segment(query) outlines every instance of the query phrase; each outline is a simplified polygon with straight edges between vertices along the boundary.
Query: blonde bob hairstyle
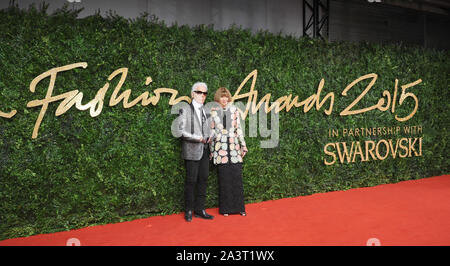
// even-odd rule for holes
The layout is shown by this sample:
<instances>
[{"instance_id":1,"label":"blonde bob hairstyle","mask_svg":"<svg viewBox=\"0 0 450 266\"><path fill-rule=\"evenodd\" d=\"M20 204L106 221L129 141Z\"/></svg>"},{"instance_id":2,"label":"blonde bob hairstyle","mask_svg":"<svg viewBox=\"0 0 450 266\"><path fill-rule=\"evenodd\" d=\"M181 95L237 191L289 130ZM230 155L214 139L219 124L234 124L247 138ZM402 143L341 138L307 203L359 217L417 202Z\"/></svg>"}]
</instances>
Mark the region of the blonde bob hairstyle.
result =
<instances>
[{"instance_id":1,"label":"blonde bob hairstyle","mask_svg":"<svg viewBox=\"0 0 450 266\"><path fill-rule=\"evenodd\" d=\"M224 87L220 87L216 92L214 96L214 101L220 103L220 98L225 97L229 98L228 99L228 102L231 102L232 98L230 91L226 88Z\"/></svg>"}]
</instances>

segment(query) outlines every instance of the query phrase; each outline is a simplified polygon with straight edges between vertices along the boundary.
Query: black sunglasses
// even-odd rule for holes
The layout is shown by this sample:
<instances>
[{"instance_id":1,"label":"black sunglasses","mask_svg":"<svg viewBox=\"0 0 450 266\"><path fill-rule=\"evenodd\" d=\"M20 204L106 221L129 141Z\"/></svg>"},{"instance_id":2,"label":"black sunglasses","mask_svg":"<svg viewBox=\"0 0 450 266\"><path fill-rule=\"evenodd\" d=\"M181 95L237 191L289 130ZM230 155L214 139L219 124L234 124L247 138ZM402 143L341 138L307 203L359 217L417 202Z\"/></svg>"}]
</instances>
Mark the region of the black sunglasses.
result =
<instances>
[{"instance_id":1,"label":"black sunglasses","mask_svg":"<svg viewBox=\"0 0 450 266\"><path fill-rule=\"evenodd\" d=\"M195 92L194 90L195 93L200 94L204 94L205 96L209 93L208 92L196 91Z\"/></svg>"}]
</instances>

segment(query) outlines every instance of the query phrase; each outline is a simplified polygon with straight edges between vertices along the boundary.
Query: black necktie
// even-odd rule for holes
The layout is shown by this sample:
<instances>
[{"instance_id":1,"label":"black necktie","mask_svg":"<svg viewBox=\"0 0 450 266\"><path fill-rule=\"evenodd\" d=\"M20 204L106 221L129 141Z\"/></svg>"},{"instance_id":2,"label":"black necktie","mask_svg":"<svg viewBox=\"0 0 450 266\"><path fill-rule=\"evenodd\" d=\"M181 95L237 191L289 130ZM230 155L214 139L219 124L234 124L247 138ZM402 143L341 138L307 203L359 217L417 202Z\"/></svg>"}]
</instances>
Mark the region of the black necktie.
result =
<instances>
[{"instance_id":1,"label":"black necktie","mask_svg":"<svg viewBox=\"0 0 450 266\"><path fill-rule=\"evenodd\" d=\"M206 120L206 115L205 117L203 107L200 108L201 116L201 120L202 126L201 124L202 130L202 134L204 137L204 127Z\"/></svg>"}]
</instances>

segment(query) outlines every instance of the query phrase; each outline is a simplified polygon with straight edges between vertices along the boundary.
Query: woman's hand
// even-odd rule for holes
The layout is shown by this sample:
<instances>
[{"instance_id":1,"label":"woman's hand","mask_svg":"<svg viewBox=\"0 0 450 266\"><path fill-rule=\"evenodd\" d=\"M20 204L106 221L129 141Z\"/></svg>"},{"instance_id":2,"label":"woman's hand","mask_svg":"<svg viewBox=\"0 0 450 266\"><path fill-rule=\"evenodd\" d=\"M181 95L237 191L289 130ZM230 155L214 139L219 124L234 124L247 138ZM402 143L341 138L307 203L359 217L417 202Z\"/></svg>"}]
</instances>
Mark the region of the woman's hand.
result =
<instances>
[{"instance_id":1,"label":"woman's hand","mask_svg":"<svg viewBox=\"0 0 450 266\"><path fill-rule=\"evenodd\" d=\"M204 139L202 136L200 139L200 142L206 144L206 143L210 144L212 141L212 137L207 138L209 139Z\"/></svg>"},{"instance_id":2,"label":"woman's hand","mask_svg":"<svg viewBox=\"0 0 450 266\"><path fill-rule=\"evenodd\" d=\"M248 151L247 147L245 146L244 145L241 149L242 154L242 158L245 156Z\"/></svg>"}]
</instances>

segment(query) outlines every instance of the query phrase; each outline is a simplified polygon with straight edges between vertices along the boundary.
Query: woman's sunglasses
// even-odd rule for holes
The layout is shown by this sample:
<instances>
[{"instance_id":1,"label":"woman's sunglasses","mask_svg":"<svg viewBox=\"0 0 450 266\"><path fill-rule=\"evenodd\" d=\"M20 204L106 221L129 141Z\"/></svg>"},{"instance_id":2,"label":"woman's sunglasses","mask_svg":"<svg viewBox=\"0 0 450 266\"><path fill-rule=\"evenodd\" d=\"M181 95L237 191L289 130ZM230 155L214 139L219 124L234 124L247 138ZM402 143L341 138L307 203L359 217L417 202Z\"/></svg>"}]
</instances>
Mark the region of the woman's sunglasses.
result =
<instances>
[{"instance_id":1,"label":"woman's sunglasses","mask_svg":"<svg viewBox=\"0 0 450 266\"><path fill-rule=\"evenodd\" d=\"M207 96L208 93L207 92L197 91L193 91L198 94L202 94L206 96Z\"/></svg>"}]
</instances>

